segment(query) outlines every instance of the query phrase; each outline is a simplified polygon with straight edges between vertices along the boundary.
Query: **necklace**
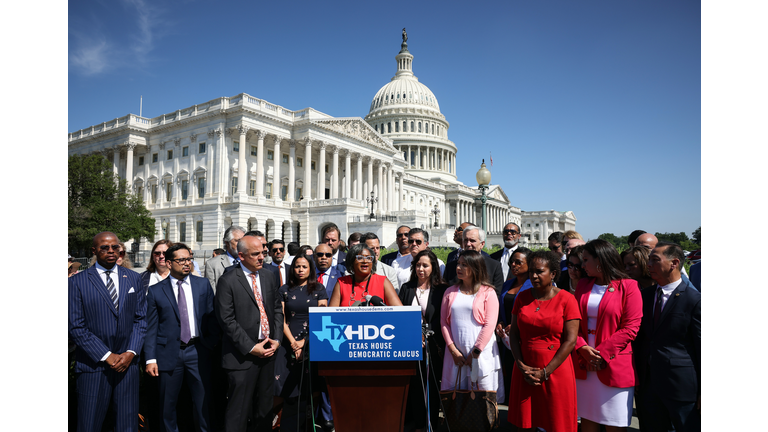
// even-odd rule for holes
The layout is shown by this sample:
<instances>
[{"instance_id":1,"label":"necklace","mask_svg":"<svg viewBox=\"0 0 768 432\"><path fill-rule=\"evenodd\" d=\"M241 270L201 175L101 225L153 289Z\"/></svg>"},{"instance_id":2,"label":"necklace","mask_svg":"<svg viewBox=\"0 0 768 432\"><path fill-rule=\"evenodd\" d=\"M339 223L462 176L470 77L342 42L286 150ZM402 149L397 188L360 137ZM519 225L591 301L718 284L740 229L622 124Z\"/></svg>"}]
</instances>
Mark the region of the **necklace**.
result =
<instances>
[{"instance_id":1,"label":"necklace","mask_svg":"<svg viewBox=\"0 0 768 432\"><path fill-rule=\"evenodd\" d=\"M349 304L350 307L355 301L355 277L353 273L352 278L352 286ZM363 295L363 299L365 299L369 292L368 290L370 282L371 276L373 275L369 275L368 278L365 288L365 291Z\"/></svg>"},{"instance_id":2,"label":"necklace","mask_svg":"<svg viewBox=\"0 0 768 432\"><path fill-rule=\"evenodd\" d=\"M534 299L537 304L537 309L536 307L535 312L538 312L540 309L542 305L542 300L536 299L536 291L534 287L532 293L534 298Z\"/></svg>"},{"instance_id":3,"label":"necklace","mask_svg":"<svg viewBox=\"0 0 768 432\"><path fill-rule=\"evenodd\" d=\"M427 287L423 288L417 287L418 294L417 292L418 299L417 299L420 305L423 298L423 296L425 293L429 288Z\"/></svg>"}]
</instances>

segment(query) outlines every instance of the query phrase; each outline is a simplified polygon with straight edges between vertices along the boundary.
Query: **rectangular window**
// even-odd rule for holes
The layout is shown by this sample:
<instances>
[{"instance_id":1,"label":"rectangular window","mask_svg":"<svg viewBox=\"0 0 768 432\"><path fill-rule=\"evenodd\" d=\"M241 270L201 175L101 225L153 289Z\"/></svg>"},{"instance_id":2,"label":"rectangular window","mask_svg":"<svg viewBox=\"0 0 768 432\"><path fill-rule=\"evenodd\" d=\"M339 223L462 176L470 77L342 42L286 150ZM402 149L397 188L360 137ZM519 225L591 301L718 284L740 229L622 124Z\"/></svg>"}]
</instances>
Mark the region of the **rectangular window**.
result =
<instances>
[{"instance_id":1,"label":"rectangular window","mask_svg":"<svg viewBox=\"0 0 768 432\"><path fill-rule=\"evenodd\" d=\"M235 195L237 191L238 182L238 178L237 176L233 176L231 182L231 195Z\"/></svg>"},{"instance_id":2,"label":"rectangular window","mask_svg":"<svg viewBox=\"0 0 768 432\"><path fill-rule=\"evenodd\" d=\"M154 184L150 186L151 203L156 205L157 197L158 185L156 184Z\"/></svg>"},{"instance_id":3,"label":"rectangular window","mask_svg":"<svg viewBox=\"0 0 768 432\"><path fill-rule=\"evenodd\" d=\"M325 164L325 172L328 173L329 173L329 164Z\"/></svg>"},{"instance_id":4,"label":"rectangular window","mask_svg":"<svg viewBox=\"0 0 768 432\"><path fill-rule=\"evenodd\" d=\"M138 159L138 165L140 166L144 165L144 156L140 156Z\"/></svg>"},{"instance_id":5,"label":"rectangular window","mask_svg":"<svg viewBox=\"0 0 768 432\"><path fill-rule=\"evenodd\" d=\"M282 163L284 164L288 164L289 159L289 155L287 154L282 154Z\"/></svg>"},{"instance_id":6,"label":"rectangular window","mask_svg":"<svg viewBox=\"0 0 768 432\"><path fill-rule=\"evenodd\" d=\"M186 242L186 223L184 222L180 222L179 227L179 232L180 230L179 237L179 241L182 242Z\"/></svg>"},{"instance_id":7,"label":"rectangular window","mask_svg":"<svg viewBox=\"0 0 768 432\"><path fill-rule=\"evenodd\" d=\"M268 150L267 156L267 160L274 160L274 151L270 150Z\"/></svg>"},{"instance_id":8,"label":"rectangular window","mask_svg":"<svg viewBox=\"0 0 768 432\"><path fill-rule=\"evenodd\" d=\"M257 146L251 146L250 149L250 154L253 156L257 156Z\"/></svg>"},{"instance_id":9,"label":"rectangular window","mask_svg":"<svg viewBox=\"0 0 768 432\"><path fill-rule=\"evenodd\" d=\"M171 201L173 187L173 183L171 182L167 183L166 184L166 201L169 202Z\"/></svg>"},{"instance_id":10,"label":"rectangular window","mask_svg":"<svg viewBox=\"0 0 768 432\"><path fill-rule=\"evenodd\" d=\"M182 157L185 157L189 156L189 148L190 147L186 146L182 148Z\"/></svg>"},{"instance_id":11,"label":"rectangular window","mask_svg":"<svg viewBox=\"0 0 768 432\"><path fill-rule=\"evenodd\" d=\"M302 188L300 187L296 187L295 191L295 195L294 199L295 201L299 201L302 197Z\"/></svg>"},{"instance_id":12,"label":"rectangular window","mask_svg":"<svg viewBox=\"0 0 768 432\"><path fill-rule=\"evenodd\" d=\"M311 170L316 170L316 163L315 161L311 161Z\"/></svg>"},{"instance_id":13,"label":"rectangular window","mask_svg":"<svg viewBox=\"0 0 768 432\"><path fill-rule=\"evenodd\" d=\"M137 195L141 202L144 202L143 189L144 189L143 186L139 186L138 188L137 186Z\"/></svg>"},{"instance_id":14,"label":"rectangular window","mask_svg":"<svg viewBox=\"0 0 768 432\"><path fill-rule=\"evenodd\" d=\"M158 162L158 153L153 153L152 158L152 163L154 163Z\"/></svg>"},{"instance_id":15,"label":"rectangular window","mask_svg":"<svg viewBox=\"0 0 768 432\"><path fill-rule=\"evenodd\" d=\"M249 195L251 196L255 196L256 190L256 181L254 180L250 180L249 185Z\"/></svg>"},{"instance_id":16,"label":"rectangular window","mask_svg":"<svg viewBox=\"0 0 768 432\"><path fill-rule=\"evenodd\" d=\"M272 195L272 183L267 183L266 186L265 194L266 198L271 199Z\"/></svg>"},{"instance_id":17,"label":"rectangular window","mask_svg":"<svg viewBox=\"0 0 768 432\"><path fill-rule=\"evenodd\" d=\"M297 159L297 166L299 167L303 167L303 158L299 157Z\"/></svg>"},{"instance_id":18,"label":"rectangular window","mask_svg":"<svg viewBox=\"0 0 768 432\"><path fill-rule=\"evenodd\" d=\"M171 160L173 157L173 150L168 150L167 153L167 160Z\"/></svg>"},{"instance_id":19,"label":"rectangular window","mask_svg":"<svg viewBox=\"0 0 768 432\"><path fill-rule=\"evenodd\" d=\"M198 242L202 242L203 240L203 222L202 220L198 220L196 224L196 241Z\"/></svg>"},{"instance_id":20,"label":"rectangular window","mask_svg":"<svg viewBox=\"0 0 768 432\"><path fill-rule=\"evenodd\" d=\"M233 152L239 152L239 142L237 141L233 141Z\"/></svg>"},{"instance_id":21,"label":"rectangular window","mask_svg":"<svg viewBox=\"0 0 768 432\"><path fill-rule=\"evenodd\" d=\"M281 188L281 198L282 200L286 200L288 187L286 186L288 185L283 185Z\"/></svg>"},{"instance_id":22,"label":"rectangular window","mask_svg":"<svg viewBox=\"0 0 768 432\"><path fill-rule=\"evenodd\" d=\"M182 200L187 200L188 194L188 180L182 180L181 183L181 190Z\"/></svg>"},{"instance_id":23,"label":"rectangular window","mask_svg":"<svg viewBox=\"0 0 768 432\"><path fill-rule=\"evenodd\" d=\"M205 142L201 142L200 144L199 142L198 153L200 154L204 154L206 151L206 144Z\"/></svg>"},{"instance_id":24,"label":"rectangular window","mask_svg":"<svg viewBox=\"0 0 768 432\"><path fill-rule=\"evenodd\" d=\"M205 193L206 181L206 180L203 176L202 178L198 178L198 197L200 198L204 198Z\"/></svg>"}]
</instances>

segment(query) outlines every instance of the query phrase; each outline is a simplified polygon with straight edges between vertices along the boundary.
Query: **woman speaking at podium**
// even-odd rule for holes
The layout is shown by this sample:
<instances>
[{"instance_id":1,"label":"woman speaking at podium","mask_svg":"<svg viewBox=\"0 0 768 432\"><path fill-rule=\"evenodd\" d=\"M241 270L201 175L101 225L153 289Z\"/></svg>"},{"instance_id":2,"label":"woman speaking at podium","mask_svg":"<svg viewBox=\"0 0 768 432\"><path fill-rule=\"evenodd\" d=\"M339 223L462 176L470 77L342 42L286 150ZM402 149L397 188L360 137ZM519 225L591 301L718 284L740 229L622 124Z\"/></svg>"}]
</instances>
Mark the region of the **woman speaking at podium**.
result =
<instances>
[{"instance_id":1,"label":"woman speaking at podium","mask_svg":"<svg viewBox=\"0 0 768 432\"><path fill-rule=\"evenodd\" d=\"M441 308L441 329L446 345L441 386L441 390L453 390L457 380L457 374L461 371L459 389L469 389L469 384L473 357L478 359L477 383L480 391L499 391L499 374L501 365L497 343L491 343L498 317L499 301L495 290L488 280L486 265L483 257L478 251L464 250L458 260L456 271L459 283L447 289L443 297Z\"/></svg>"},{"instance_id":2,"label":"woman speaking at podium","mask_svg":"<svg viewBox=\"0 0 768 432\"><path fill-rule=\"evenodd\" d=\"M377 297L383 301L384 305L391 306L403 306L396 291L386 276L374 274L377 262L373 252L366 244L360 243L351 247L347 253L345 262L346 268L353 274L339 278L333 290L330 301L330 307L360 306L364 304L373 305L374 301L369 303L369 297Z\"/></svg>"}]
</instances>

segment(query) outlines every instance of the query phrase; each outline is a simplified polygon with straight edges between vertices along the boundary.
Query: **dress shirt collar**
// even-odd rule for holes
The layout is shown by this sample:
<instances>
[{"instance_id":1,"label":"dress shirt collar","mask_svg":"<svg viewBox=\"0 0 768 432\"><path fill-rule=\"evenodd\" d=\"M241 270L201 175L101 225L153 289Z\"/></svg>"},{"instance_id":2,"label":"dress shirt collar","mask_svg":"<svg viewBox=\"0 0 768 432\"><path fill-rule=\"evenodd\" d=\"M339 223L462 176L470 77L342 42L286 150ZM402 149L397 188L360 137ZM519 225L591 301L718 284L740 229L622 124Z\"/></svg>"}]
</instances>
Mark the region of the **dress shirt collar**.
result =
<instances>
[{"instance_id":1,"label":"dress shirt collar","mask_svg":"<svg viewBox=\"0 0 768 432\"><path fill-rule=\"evenodd\" d=\"M104 272L109 271L113 272L110 274L117 274L118 272L118 267L119 267L116 263L111 269L107 269L99 264L98 261L94 264L94 266L97 270L99 275L101 276Z\"/></svg>"},{"instance_id":2,"label":"dress shirt collar","mask_svg":"<svg viewBox=\"0 0 768 432\"><path fill-rule=\"evenodd\" d=\"M171 275L169 275L172 287L178 287L178 279L175 278ZM191 287L190 278L188 274L183 280L183 284L188 285Z\"/></svg>"},{"instance_id":3,"label":"dress shirt collar","mask_svg":"<svg viewBox=\"0 0 768 432\"><path fill-rule=\"evenodd\" d=\"M665 295L668 296L682 283L682 278L668 284L660 287Z\"/></svg>"},{"instance_id":4,"label":"dress shirt collar","mask_svg":"<svg viewBox=\"0 0 768 432\"><path fill-rule=\"evenodd\" d=\"M250 276L251 278L250 274L254 273L257 277L258 279L258 271L256 272L252 272L241 263L240 266L249 282L250 283L251 281Z\"/></svg>"}]
</instances>

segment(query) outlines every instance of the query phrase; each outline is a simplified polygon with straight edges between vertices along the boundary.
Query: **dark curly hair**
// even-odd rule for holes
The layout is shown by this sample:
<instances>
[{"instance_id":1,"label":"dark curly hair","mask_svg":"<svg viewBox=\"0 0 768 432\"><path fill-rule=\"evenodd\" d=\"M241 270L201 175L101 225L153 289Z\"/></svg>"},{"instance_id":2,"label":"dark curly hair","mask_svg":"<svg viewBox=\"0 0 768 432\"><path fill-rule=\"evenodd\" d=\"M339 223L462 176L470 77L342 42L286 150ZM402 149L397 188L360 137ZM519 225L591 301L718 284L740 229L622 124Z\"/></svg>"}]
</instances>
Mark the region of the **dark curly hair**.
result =
<instances>
[{"instance_id":1,"label":"dark curly hair","mask_svg":"<svg viewBox=\"0 0 768 432\"><path fill-rule=\"evenodd\" d=\"M546 262L552 276L552 281L557 281L561 273L560 266L561 255L552 251L542 251L537 251L530 254L526 257L529 268L529 278L530 276L530 271L532 271L533 263L536 260L542 260Z\"/></svg>"}]
</instances>

